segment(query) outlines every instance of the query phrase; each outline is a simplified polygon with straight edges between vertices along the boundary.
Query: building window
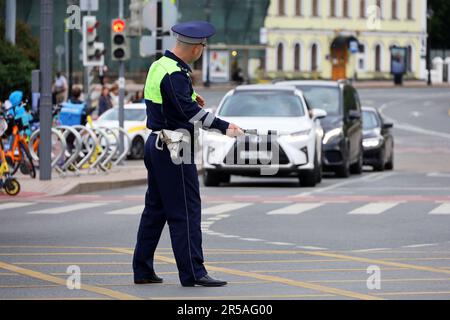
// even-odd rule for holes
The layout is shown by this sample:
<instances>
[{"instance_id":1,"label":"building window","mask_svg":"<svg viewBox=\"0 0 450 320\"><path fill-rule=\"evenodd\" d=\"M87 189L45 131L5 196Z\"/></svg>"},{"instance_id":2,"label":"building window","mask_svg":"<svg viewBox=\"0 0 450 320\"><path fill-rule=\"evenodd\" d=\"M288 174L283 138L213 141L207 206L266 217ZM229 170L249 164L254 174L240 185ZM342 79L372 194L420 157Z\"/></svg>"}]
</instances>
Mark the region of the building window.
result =
<instances>
[{"instance_id":1,"label":"building window","mask_svg":"<svg viewBox=\"0 0 450 320\"><path fill-rule=\"evenodd\" d=\"M330 0L330 17L336 17L336 0Z\"/></svg>"},{"instance_id":2,"label":"building window","mask_svg":"<svg viewBox=\"0 0 450 320\"><path fill-rule=\"evenodd\" d=\"M392 0L392 19L398 19L397 5L397 3L398 5L397 0Z\"/></svg>"},{"instance_id":3,"label":"building window","mask_svg":"<svg viewBox=\"0 0 450 320\"><path fill-rule=\"evenodd\" d=\"M296 44L294 50L294 71L301 71L301 49L300 44Z\"/></svg>"},{"instance_id":4,"label":"building window","mask_svg":"<svg viewBox=\"0 0 450 320\"><path fill-rule=\"evenodd\" d=\"M311 48L311 71L313 72L318 70L318 48L317 44L313 44Z\"/></svg>"},{"instance_id":5,"label":"building window","mask_svg":"<svg viewBox=\"0 0 450 320\"><path fill-rule=\"evenodd\" d=\"M366 16L366 0L360 0L360 18L365 18Z\"/></svg>"},{"instance_id":6,"label":"building window","mask_svg":"<svg viewBox=\"0 0 450 320\"><path fill-rule=\"evenodd\" d=\"M358 54L358 71L366 71L366 46L363 44L362 43L360 47L360 51Z\"/></svg>"},{"instance_id":7,"label":"building window","mask_svg":"<svg viewBox=\"0 0 450 320\"><path fill-rule=\"evenodd\" d=\"M284 51L284 47L282 43L279 43L277 49L277 71L283 71Z\"/></svg>"},{"instance_id":8,"label":"building window","mask_svg":"<svg viewBox=\"0 0 450 320\"><path fill-rule=\"evenodd\" d=\"M382 18L383 18L383 9L382 2L381 0L377 0L376 3L377 8L378 6L379 17Z\"/></svg>"},{"instance_id":9,"label":"building window","mask_svg":"<svg viewBox=\"0 0 450 320\"><path fill-rule=\"evenodd\" d=\"M280 16L284 16L285 14L285 0L278 0L278 15Z\"/></svg>"},{"instance_id":10,"label":"building window","mask_svg":"<svg viewBox=\"0 0 450 320\"><path fill-rule=\"evenodd\" d=\"M318 1L320 0L312 0L312 16L314 17L318 17L319 15L319 11L318 4L319 6Z\"/></svg>"},{"instance_id":11,"label":"building window","mask_svg":"<svg viewBox=\"0 0 450 320\"><path fill-rule=\"evenodd\" d=\"M414 19L413 14L413 2L412 0L408 0L407 3L407 18L408 20L412 20Z\"/></svg>"},{"instance_id":12,"label":"building window","mask_svg":"<svg viewBox=\"0 0 450 320\"><path fill-rule=\"evenodd\" d=\"M343 0L343 15L345 18L349 18L350 14L349 16L349 0Z\"/></svg>"},{"instance_id":13,"label":"building window","mask_svg":"<svg viewBox=\"0 0 450 320\"><path fill-rule=\"evenodd\" d=\"M409 72L413 72L413 60L412 62L413 56L413 49L411 45L410 44L407 48L407 71Z\"/></svg>"},{"instance_id":14,"label":"building window","mask_svg":"<svg viewBox=\"0 0 450 320\"><path fill-rule=\"evenodd\" d=\"M302 16L302 0L296 0L295 3L296 6L295 9L296 16Z\"/></svg>"},{"instance_id":15,"label":"building window","mask_svg":"<svg viewBox=\"0 0 450 320\"><path fill-rule=\"evenodd\" d=\"M381 45L376 45L375 50L375 71L377 72L381 72L381 53L382 55Z\"/></svg>"}]
</instances>

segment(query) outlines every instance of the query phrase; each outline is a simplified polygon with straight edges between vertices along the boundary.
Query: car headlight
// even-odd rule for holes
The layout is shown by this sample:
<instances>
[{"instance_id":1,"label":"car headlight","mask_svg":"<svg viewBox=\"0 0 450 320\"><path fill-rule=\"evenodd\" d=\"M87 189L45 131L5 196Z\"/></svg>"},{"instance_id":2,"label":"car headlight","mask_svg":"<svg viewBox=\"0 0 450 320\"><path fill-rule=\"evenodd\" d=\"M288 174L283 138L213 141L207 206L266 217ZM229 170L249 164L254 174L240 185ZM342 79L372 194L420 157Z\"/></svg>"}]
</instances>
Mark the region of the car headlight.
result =
<instances>
[{"instance_id":1,"label":"car headlight","mask_svg":"<svg viewBox=\"0 0 450 320\"><path fill-rule=\"evenodd\" d=\"M382 139L378 138L372 138L368 139L364 139L363 142L363 147L366 148L374 148L380 146L382 143Z\"/></svg>"},{"instance_id":2,"label":"car headlight","mask_svg":"<svg viewBox=\"0 0 450 320\"><path fill-rule=\"evenodd\" d=\"M330 141L339 136L342 134L343 134L343 132L342 128L338 128L331 130L326 133L323 140L323 144L328 144Z\"/></svg>"}]
</instances>

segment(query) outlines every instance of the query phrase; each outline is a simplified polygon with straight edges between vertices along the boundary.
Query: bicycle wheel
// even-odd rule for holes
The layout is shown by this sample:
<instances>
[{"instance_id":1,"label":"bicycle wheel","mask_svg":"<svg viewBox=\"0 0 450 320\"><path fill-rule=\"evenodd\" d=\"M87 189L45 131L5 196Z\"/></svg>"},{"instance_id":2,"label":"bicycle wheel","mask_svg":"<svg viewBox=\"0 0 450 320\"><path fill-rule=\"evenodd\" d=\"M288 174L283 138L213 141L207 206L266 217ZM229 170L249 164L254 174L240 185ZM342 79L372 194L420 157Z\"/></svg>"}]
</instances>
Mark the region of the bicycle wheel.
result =
<instances>
[{"instance_id":1,"label":"bicycle wheel","mask_svg":"<svg viewBox=\"0 0 450 320\"><path fill-rule=\"evenodd\" d=\"M22 161L19 163L15 163L13 169L12 175L15 175L19 169L21 173L25 175L29 175L32 179L36 179L36 170L30 153L26 145L22 142L19 143L19 148L22 155Z\"/></svg>"},{"instance_id":2,"label":"bicycle wheel","mask_svg":"<svg viewBox=\"0 0 450 320\"><path fill-rule=\"evenodd\" d=\"M16 196L20 193L21 189L20 183L15 179L12 179L5 181L4 188L6 193L10 196Z\"/></svg>"}]
</instances>

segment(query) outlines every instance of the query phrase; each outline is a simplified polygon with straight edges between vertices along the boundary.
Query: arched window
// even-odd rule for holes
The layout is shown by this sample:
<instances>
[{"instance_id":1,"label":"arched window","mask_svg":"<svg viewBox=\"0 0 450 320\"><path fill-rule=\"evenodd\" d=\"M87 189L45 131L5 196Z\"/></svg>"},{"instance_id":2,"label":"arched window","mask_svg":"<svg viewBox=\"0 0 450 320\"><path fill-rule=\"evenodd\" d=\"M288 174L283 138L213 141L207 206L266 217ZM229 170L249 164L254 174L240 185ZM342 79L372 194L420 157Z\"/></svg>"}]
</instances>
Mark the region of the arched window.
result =
<instances>
[{"instance_id":1,"label":"arched window","mask_svg":"<svg viewBox=\"0 0 450 320\"><path fill-rule=\"evenodd\" d=\"M313 44L311 48L311 71L313 71L313 72L318 70L318 48L317 44Z\"/></svg>"},{"instance_id":2,"label":"arched window","mask_svg":"<svg viewBox=\"0 0 450 320\"><path fill-rule=\"evenodd\" d=\"M300 44L296 44L294 50L294 71L301 71L301 49Z\"/></svg>"},{"instance_id":3,"label":"arched window","mask_svg":"<svg viewBox=\"0 0 450 320\"><path fill-rule=\"evenodd\" d=\"M296 16L302 16L302 0L296 0L295 3L296 6L295 7Z\"/></svg>"},{"instance_id":4,"label":"arched window","mask_svg":"<svg viewBox=\"0 0 450 320\"><path fill-rule=\"evenodd\" d=\"M376 45L375 50L375 71L377 72L381 72L381 53L382 55L381 45Z\"/></svg>"},{"instance_id":5,"label":"arched window","mask_svg":"<svg viewBox=\"0 0 450 320\"><path fill-rule=\"evenodd\" d=\"M277 49L277 71L283 71L284 51L284 47L282 43L279 43Z\"/></svg>"},{"instance_id":6,"label":"arched window","mask_svg":"<svg viewBox=\"0 0 450 320\"><path fill-rule=\"evenodd\" d=\"M398 19L397 4L397 0L392 0L392 19Z\"/></svg>"},{"instance_id":7,"label":"arched window","mask_svg":"<svg viewBox=\"0 0 450 320\"><path fill-rule=\"evenodd\" d=\"M343 17L348 18L350 16L349 11L349 0L343 0Z\"/></svg>"},{"instance_id":8,"label":"arched window","mask_svg":"<svg viewBox=\"0 0 450 320\"><path fill-rule=\"evenodd\" d=\"M319 11L318 4L319 6L318 1L320 0L312 0L312 16L314 17L318 17L319 15Z\"/></svg>"},{"instance_id":9,"label":"arched window","mask_svg":"<svg viewBox=\"0 0 450 320\"><path fill-rule=\"evenodd\" d=\"M360 18L365 18L366 16L366 0L360 0Z\"/></svg>"},{"instance_id":10,"label":"arched window","mask_svg":"<svg viewBox=\"0 0 450 320\"><path fill-rule=\"evenodd\" d=\"M285 14L285 0L278 0L278 15L280 16L284 16Z\"/></svg>"},{"instance_id":11,"label":"arched window","mask_svg":"<svg viewBox=\"0 0 450 320\"><path fill-rule=\"evenodd\" d=\"M330 17L336 17L336 0L330 0Z\"/></svg>"},{"instance_id":12,"label":"arched window","mask_svg":"<svg viewBox=\"0 0 450 320\"><path fill-rule=\"evenodd\" d=\"M412 20L414 19L413 14L413 2L412 0L408 0L407 3L407 18L408 20Z\"/></svg>"}]
</instances>

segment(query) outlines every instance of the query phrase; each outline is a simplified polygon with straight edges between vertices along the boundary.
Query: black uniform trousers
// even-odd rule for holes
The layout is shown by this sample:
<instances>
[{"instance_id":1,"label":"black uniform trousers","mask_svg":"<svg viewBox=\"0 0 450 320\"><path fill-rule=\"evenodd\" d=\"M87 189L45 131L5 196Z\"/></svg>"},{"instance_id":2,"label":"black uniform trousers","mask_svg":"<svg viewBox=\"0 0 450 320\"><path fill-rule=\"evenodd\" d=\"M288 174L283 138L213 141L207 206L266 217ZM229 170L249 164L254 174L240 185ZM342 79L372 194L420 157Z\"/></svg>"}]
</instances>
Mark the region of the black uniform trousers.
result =
<instances>
[{"instance_id":1,"label":"black uniform trousers","mask_svg":"<svg viewBox=\"0 0 450 320\"><path fill-rule=\"evenodd\" d=\"M146 143L145 158L145 164L148 171L148 188L145 201L145 208L141 218L133 261L134 276L136 280L146 279L153 273L154 254L165 224L168 223L173 250L179 273L179 277L182 285L193 285L196 280L204 277L207 273L205 269L202 248L201 219L201 202L197 169L196 164L174 164L165 145L163 151L159 150L154 146L158 136L152 134Z\"/></svg>"}]
</instances>

